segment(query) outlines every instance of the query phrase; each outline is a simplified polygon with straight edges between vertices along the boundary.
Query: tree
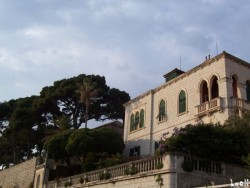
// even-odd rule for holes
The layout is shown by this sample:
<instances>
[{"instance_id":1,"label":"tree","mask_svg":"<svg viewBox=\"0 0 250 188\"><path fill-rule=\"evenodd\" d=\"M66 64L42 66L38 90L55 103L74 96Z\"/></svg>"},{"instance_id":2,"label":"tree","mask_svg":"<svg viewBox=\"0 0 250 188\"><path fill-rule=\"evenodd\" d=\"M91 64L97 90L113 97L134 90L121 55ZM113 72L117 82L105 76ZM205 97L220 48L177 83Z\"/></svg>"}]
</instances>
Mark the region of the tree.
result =
<instances>
[{"instance_id":1,"label":"tree","mask_svg":"<svg viewBox=\"0 0 250 188\"><path fill-rule=\"evenodd\" d=\"M70 167L72 164L70 160L71 157L77 158L79 162L83 165L88 160L89 156L93 156L93 160L91 160L93 166L100 158L104 152L106 156L110 156L118 153L122 153L124 146L123 140L119 134L112 130L108 129L88 129L84 128L82 129L72 130L68 130L63 132L59 132L55 135L46 141L44 147L48 153L50 158L52 158L57 161L59 160L63 161Z\"/></svg>"},{"instance_id":2,"label":"tree","mask_svg":"<svg viewBox=\"0 0 250 188\"><path fill-rule=\"evenodd\" d=\"M80 91L81 97L80 95L80 100L85 106L85 128L87 128L87 123L89 116L89 109L91 104L91 100L95 99L97 97L98 91L96 87L96 83L91 80L90 78L86 78L83 80L83 84L80 87Z\"/></svg>"},{"instance_id":3,"label":"tree","mask_svg":"<svg viewBox=\"0 0 250 188\"><path fill-rule=\"evenodd\" d=\"M123 119L124 108L122 106L123 101L127 102L130 99L128 94L117 89L108 87L106 83L105 77L97 75L88 75L82 74L72 78L55 81L53 85L44 87L41 91L39 96L34 96L16 99L0 103L0 144L2 147L1 151L5 153L4 158L9 160L0 160L5 163L17 163L27 159L35 155L41 155L42 153L44 142L51 139L54 135L56 136L60 133L70 130L78 130L84 122L87 125L88 120L93 119L98 121L106 119ZM81 101L81 94L79 86L84 83L85 96L84 105ZM87 85L89 79L94 86L93 91L90 86ZM5 147L11 148L11 152L5 152ZM88 91L92 92L88 94L89 98L87 95ZM6 157L6 153L11 156ZM116 99L119 99L116 104Z\"/></svg>"},{"instance_id":4,"label":"tree","mask_svg":"<svg viewBox=\"0 0 250 188\"><path fill-rule=\"evenodd\" d=\"M33 102L36 98L36 96L30 96L32 97L21 98L3 103L0 104L1 117L0 118L1 126L0 131L1 135L8 143L12 150L13 158L14 159L10 162L15 164L23 160L31 157L32 151L38 139L34 135L34 127L37 126L40 120L40 117L36 110L33 106Z\"/></svg>"},{"instance_id":5,"label":"tree","mask_svg":"<svg viewBox=\"0 0 250 188\"><path fill-rule=\"evenodd\" d=\"M175 151L184 153L203 158L220 161L224 161L236 163L241 163L242 156L248 155L245 147L246 141L240 132L226 127L225 126L208 124L197 125L197 126L188 125L184 128L181 128L178 133L167 139L163 142L164 148L167 152Z\"/></svg>"},{"instance_id":6,"label":"tree","mask_svg":"<svg viewBox=\"0 0 250 188\"><path fill-rule=\"evenodd\" d=\"M71 130L67 131L61 132L57 134L45 142L44 147L47 152L48 152L48 156L56 161L61 160L67 164L69 166L71 165L70 158L70 157L74 156L71 153L67 152L66 148L65 150L67 143L68 145L68 139L72 133L73 131L74 130Z\"/></svg>"},{"instance_id":7,"label":"tree","mask_svg":"<svg viewBox=\"0 0 250 188\"><path fill-rule=\"evenodd\" d=\"M53 86L45 87L42 90L39 98L35 103L36 108L41 112L48 125L54 124L53 119L62 115L67 115L70 119L70 124L73 129L78 129L84 122L86 126L87 120L93 119L97 120L116 119L123 119L125 110L123 106L124 103L130 100L129 96L126 92L113 88L108 87L106 83L105 77L97 75L89 75L81 74L79 76L67 79L60 80L54 82Z\"/></svg>"},{"instance_id":8,"label":"tree","mask_svg":"<svg viewBox=\"0 0 250 188\"><path fill-rule=\"evenodd\" d=\"M130 98L129 94L124 91L120 91L119 89L113 88L109 90L108 93L106 101L106 105L104 107L104 115L106 118L107 119L111 119L116 120L120 119L124 122L125 109L123 105L124 104L130 100Z\"/></svg>"}]
</instances>

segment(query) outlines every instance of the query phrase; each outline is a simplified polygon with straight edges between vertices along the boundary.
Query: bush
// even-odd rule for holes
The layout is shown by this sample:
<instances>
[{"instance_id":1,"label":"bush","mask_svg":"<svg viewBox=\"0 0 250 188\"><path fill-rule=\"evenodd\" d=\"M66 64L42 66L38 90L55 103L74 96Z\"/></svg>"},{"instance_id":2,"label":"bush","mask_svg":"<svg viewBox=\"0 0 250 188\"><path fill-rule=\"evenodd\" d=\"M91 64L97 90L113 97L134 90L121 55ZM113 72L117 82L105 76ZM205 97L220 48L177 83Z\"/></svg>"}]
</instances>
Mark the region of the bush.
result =
<instances>
[{"instance_id":1,"label":"bush","mask_svg":"<svg viewBox=\"0 0 250 188\"><path fill-rule=\"evenodd\" d=\"M99 179L102 180L106 180L111 178L111 174L108 172L104 173L106 172L103 172L99 174Z\"/></svg>"},{"instance_id":2,"label":"bush","mask_svg":"<svg viewBox=\"0 0 250 188\"><path fill-rule=\"evenodd\" d=\"M159 163L156 165L156 169L162 169L164 165L162 164L164 163Z\"/></svg>"},{"instance_id":3,"label":"bush","mask_svg":"<svg viewBox=\"0 0 250 188\"><path fill-rule=\"evenodd\" d=\"M124 174L127 175L133 175L138 173L138 171L134 165L133 163L131 166L132 167L130 167L126 169L125 168Z\"/></svg>"},{"instance_id":4,"label":"bush","mask_svg":"<svg viewBox=\"0 0 250 188\"><path fill-rule=\"evenodd\" d=\"M184 170L188 172L192 172L194 168L194 166L192 162L190 161L188 161L184 160L182 164L183 171Z\"/></svg>"},{"instance_id":5,"label":"bush","mask_svg":"<svg viewBox=\"0 0 250 188\"><path fill-rule=\"evenodd\" d=\"M72 182L70 181L68 181L64 183L64 187L70 187L72 184Z\"/></svg>"}]
</instances>

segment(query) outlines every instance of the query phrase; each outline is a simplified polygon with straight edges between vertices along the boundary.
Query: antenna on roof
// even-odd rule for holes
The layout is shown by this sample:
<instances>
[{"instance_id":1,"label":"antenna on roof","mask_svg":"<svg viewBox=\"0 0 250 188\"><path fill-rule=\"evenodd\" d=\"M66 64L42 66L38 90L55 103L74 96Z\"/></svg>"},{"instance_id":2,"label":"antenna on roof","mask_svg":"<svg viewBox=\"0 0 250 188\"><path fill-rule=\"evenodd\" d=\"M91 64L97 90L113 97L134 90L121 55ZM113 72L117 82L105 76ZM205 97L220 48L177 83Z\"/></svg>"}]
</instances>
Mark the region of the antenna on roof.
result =
<instances>
[{"instance_id":1,"label":"antenna on roof","mask_svg":"<svg viewBox=\"0 0 250 188\"><path fill-rule=\"evenodd\" d=\"M218 46L216 41L216 50L218 56Z\"/></svg>"},{"instance_id":2,"label":"antenna on roof","mask_svg":"<svg viewBox=\"0 0 250 188\"><path fill-rule=\"evenodd\" d=\"M180 71L181 69L181 62L182 64L181 59L181 55L180 58Z\"/></svg>"}]
</instances>

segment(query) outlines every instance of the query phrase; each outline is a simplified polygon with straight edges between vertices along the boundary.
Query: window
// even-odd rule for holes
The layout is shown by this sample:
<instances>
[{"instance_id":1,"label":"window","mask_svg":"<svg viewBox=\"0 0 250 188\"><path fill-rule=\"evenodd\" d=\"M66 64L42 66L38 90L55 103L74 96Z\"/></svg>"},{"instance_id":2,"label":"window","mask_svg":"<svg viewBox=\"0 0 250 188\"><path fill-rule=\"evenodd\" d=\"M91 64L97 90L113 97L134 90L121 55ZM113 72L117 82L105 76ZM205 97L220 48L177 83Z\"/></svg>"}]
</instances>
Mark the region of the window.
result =
<instances>
[{"instance_id":1,"label":"window","mask_svg":"<svg viewBox=\"0 0 250 188\"><path fill-rule=\"evenodd\" d=\"M140 128L144 127L144 110L142 109L141 108L140 115L139 128Z\"/></svg>"},{"instance_id":2,"label":"window","mask_svg":"<svg viewBox=\"0 0 250 188\"><path fill-rule=\"evenodd\" d=\"M159 107L159 113L157 117L158 117L159 121L160 122L164 120L165 120L166 115L166 111L165 102L164 100L161 100Z\"/></svg>"},{"instance_id":3,"label":"window","mask_svg":"<svg viewBox=\"0 0 250 188\"><path fill-rule=\"evenodd\" d=\"M233 97L238 98L237 87L237 80L235 75L233 75L232 78L233 81L232 86L233 93Z\"/></svg>"},{"instance_id":4,"label":"window","mask_svg":"<svg viewBox=\"0 0 250 188\"><path fill-rule=\"evenodd\" d=\"M135 115L135 130L138 129L139 121L139 112L137 111Z\"/></svg>"},{"instance_id":5,"label":"window","mask_svg":"<svg viewBox=\"0 0 250 188\"><path fill-rule=\"evenodd\" d=\"M208 87L207 82L203 80L200 87L201 99L201 103L203 103L209 100L208 93Z\"/></svg>"},{"instance_id":6,"label":"window","mask_svg":"<svg viewBox=\"0 0 250 188\"><path fill-rule=\"evenodd\" d=\"M182 90L179 95L179 113L182 113L186 111L186 93Z\"/></svg>"},{"instance_id":7,"label":"window","mask_svg":"<svg viewBox=\"0 0 250 188\"><path fill-rule=\"evenodd\" d=\"M130 131L136 130L135 129L135 124L134 126L135 122L134 114L132 112L130 119Z\"/></svg>"},{"instance_id":8,"label":"window","mask_svg":"<svg viewBox=\"0 0 250 188\"><path fill-rule=\"evenodd\" d=\"M136 146L136 147L130 149L130 157L136 156L140 156L140 146Z\"/></svg>"},{"instance_id":9,"label":"window","mask_svg":"<svg viewBox=\"0 0 250 188\"><path fill-rule=\"evenodd\" d=\"M217 84L218 78L215 76L212 77L211 93L212 96L210 97L213 99L218 97L219 96L219 92L218 83Z\"/></svg>"},{"instance_id":10,"label":"window","mask_svg":"<svg viewBox=\"0 0 250 188\"><path fill-rule=\"evenodd\" d=\"M247 101L250 102L250 83L249 79L246 83L246 93Z\"/></svg>"},{"instance_id":11,"label":"window","mask_svg":"<svg viewBox=\"0 0 250 188\"><path fill-rule=\"evenodd\" d=\"M141 109L139 114L139 111L136 111L134 115L134 113L131 114L130 119L130 132L144 127L144 109Z\"/></svg>"}]
</instances>

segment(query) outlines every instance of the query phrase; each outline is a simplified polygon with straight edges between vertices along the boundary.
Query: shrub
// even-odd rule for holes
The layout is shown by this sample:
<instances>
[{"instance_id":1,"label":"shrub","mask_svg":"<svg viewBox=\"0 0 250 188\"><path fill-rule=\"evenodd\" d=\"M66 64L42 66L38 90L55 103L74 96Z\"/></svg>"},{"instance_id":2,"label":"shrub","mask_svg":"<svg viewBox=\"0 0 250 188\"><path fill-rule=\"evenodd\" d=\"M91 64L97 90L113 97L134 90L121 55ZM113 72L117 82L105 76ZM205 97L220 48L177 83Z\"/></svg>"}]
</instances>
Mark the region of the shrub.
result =
<instances>
[{"instance_id":1,"label":"shrub","mask_svg":"<svg viewBox=\"0 0 250 188\"><path fill-rule=\"evenodd\" d=\"M183 171L184 170L188 172L192 172L194 168L194 166L192 162L190 161L188 161L184 160L182 164Z\"/></svg>"},{"instance_id":2,"label":"shrub","mask_svg":"<svg viewBox=\"0 0 250 188\"><path fill-rule=\"evenodd\" d=\"M99 179L102 180L106 180L111 178L111 174L108 172L105 173L103 172L99 174Z\"/></svg>"}]
</instances>

